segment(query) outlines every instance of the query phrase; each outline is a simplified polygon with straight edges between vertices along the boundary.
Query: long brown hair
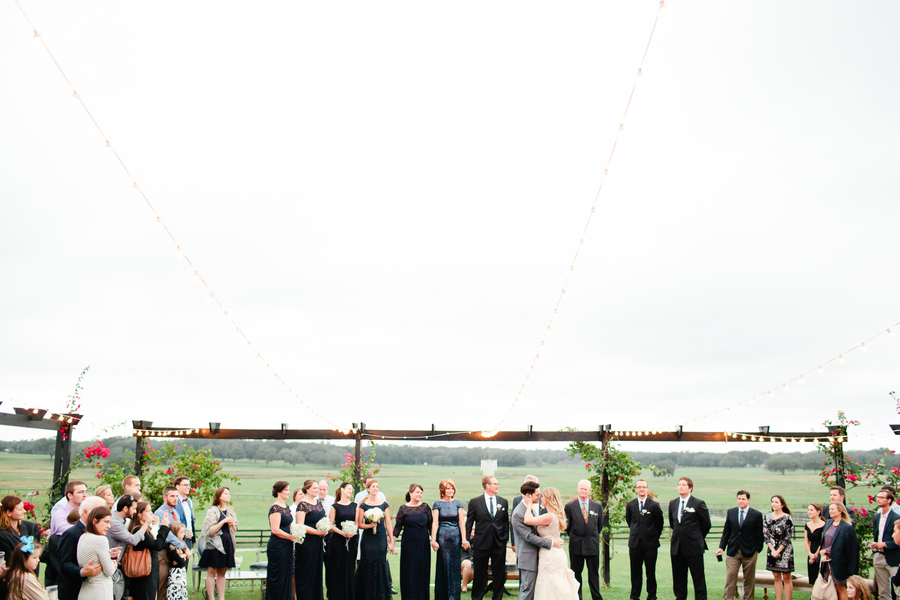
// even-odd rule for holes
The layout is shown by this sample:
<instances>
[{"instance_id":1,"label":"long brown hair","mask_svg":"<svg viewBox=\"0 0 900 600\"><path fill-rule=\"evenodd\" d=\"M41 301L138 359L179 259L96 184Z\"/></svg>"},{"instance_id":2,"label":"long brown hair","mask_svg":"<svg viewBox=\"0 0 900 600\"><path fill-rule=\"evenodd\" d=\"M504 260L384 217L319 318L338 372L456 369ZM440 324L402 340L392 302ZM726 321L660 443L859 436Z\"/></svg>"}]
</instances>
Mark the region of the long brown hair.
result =
<instances>
[{"instance_id":1,"label":"long brown hair","mask_svg":"<svg viewBox=\"0 0 900 600\"><path fill-rule=\"evenodd\" d=\"M868 583L863 579L856 575L850 575L846 581L846 584L850 584L856 589L856 594L853 600L873 600L869 588Z\"/></svg>"},{"instance_id":2,"label":"long brown hair","mask_svg":"<svg viewBox=\"0 0 900 600\"><path fill-rule=\"evenodd\" d=\"M25 544L21 543L14 548L8 562L9 570L5 578L7 590L8 598L23 598L24 582L25 578L28 573L36 577L38 576L27 566L26 562L28 555L21 550ZM41 546L35 543L33 552L40 554Z\"/></svg>"},{"instance_id":3,"label":"long brown hair","mask_svg":"<svg viewBox=\"0 0 900 600\"><path fill-rule=\"evenodd\" d=\"M789 509L783 496L779 495L774 495L770 498L775 499L776 497L780 501L782 508L783 512L789 515L791 515L792 514L790 509Z\"/></svg>"},{"instance_id":4,"label":"long brown hair","mask_svg":"<svg viewBox=\"0 0 900 600\"><path fill-rule=\"evenodd\" d=\"M0 528L14 532L10 516L12 512L23 501L19 497L12 495L7 495L0 502Z\"/></svg>"},{"instance_id":5,"label":"long brown hair","mask_svg":"<svg viewBox=\"0 0 900 600\"><path fill-rule=\"evenodd\" d=\"M131 534L141 528L142 524L142 517L140 517L149 505L149 502L140 501L136 504L134 517L132 517L130 530Z\"/></svg>"},{"instance_id":6,"label":"long brown hair","mask_svg":"<svg viewBox=\"0 0 900 600\"><path fill-rule=\"evenodd\" d=\"M214 495L212 502L212 506L218 508L221 501L221 497L226 489L230 492L230 488L226 487L222 487L217 489Z\"/></svg>"}]
</instances>

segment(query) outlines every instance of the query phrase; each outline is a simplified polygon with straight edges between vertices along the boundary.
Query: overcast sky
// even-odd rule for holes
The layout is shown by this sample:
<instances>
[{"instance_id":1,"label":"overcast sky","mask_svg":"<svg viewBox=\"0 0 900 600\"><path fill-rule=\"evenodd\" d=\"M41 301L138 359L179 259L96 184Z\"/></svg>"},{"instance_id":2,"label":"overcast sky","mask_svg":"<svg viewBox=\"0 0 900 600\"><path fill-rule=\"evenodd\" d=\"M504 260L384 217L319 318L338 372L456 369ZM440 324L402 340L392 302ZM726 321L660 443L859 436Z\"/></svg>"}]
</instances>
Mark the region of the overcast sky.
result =
<instances>
[{"instance_id":1,"label":"overcast sky","mask_svg":"<svg viewBox=\"0 0 900 600\"><path fill-rule=\"evenodd\" d=\"M370 428L489 430L497 425L515 398L545 332L601 180L604 185L553 333L532 372L533 383L502 428L667 429L681 423L692 430L817 430L841 408L863 423L856 431L879 434L859 446L896 446L886 424L900 421L888 392L899 388L900 341L885 334L783 392L782 384L900 322L898 139L900 135L900 6L896 3L666 1L607 176L602 177L659 5L654 1L587 2L317 3L20 2L143 192L229 314L218 308L169 239L13 2L0 3L0 398L3 412L24 404L61 411L81 369L88 364L78 440L117 423L144 418L160 426L199 427L218 420L223 427L320 428L234 331L233 318L277 373L303 400L341 427L363 420ZM693 419L778 388L775 397L697 423ZM0 428L3 440L33 436L31 431Z\"/></svg>"}]
</instances>

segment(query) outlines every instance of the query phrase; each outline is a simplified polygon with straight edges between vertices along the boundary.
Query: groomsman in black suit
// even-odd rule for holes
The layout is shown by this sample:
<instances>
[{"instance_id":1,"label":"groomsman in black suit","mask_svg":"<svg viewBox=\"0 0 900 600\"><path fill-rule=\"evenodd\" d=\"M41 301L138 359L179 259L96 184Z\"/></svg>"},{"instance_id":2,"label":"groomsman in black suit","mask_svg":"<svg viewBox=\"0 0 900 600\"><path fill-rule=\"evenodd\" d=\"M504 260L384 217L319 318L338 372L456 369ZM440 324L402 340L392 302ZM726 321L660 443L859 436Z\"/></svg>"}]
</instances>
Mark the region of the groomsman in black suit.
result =
<instances>
[{"instance_id":1,"label":"groomsman in black suit","mask_svg":"<svg viewBox=\"0 0 900 600\"><path fill-rule=\"evenodd\" d=\"M692 495L693 483L690 478L683 477L678 480L678 497L669 503L669 521L672 532L670 545L675 600L686 600L688 589L687 577L690 572L694 588L695 600L707 600L707 593L704 569L703 554L707 549L705 538L711 527L710 516L705 502Z\"/></svg>"},{"instance_id":2,"label":"groomsman in black suit","mask_svg":"<svg viewBox=\"0 0 900 600\"><path fill-rule=\"evenodd\" d=\"M646 480L638 479L635 485L637 496L626 505L625 519L630 529L628 545L631 571L631 585L630 600L639 600L642 588L642 571L645 564L647 583L647 600L657 600L657 585L655 571L660 538L664 524L663 514L660 504L649 497L649 488Z\"/></svg>"},{"instance_id":3,"label":"groomsman in black suit","mask_svg":"<svg viewBox=\"0 0 900 600\"><path fill-rule=\"evenodd\" d=\"M716 555L721 556L727 549L725 586L723 600L734 600L738 576L738 568L742 569L744 577L743 600L753 600L755 588L755 576L758 553L762 551L764 545L763 532L763 516L761 512L750 507L750 493L742 489L736 494L738 506L728 510L722 536Z\"/></svg>"},{"instance_id":4,"label":"groomsman in black suit","mask_svg":"<svg viewBox=\"0 0 900 600\"><path fill-rule=\"evenodd\" d=\"M579 599L582 599L582 570L587 566L589 584L592 600L602 600L599 581L599 559L600 535L603 524L603 513L602 504L590 499L591 485L588 480L582 478L577 487L577 497L566 505L564 510L568 524L570 564L572 569L579 584Z\"/></svg>"},{"instance_id":5,"label":"groomsman in black suit","mask_svg":"<svg viewBox=\"0 0 900 600\"><path fill-rule=\"evenodd\" d=\"M490 561L493 584L492 600L502 600L506 575L505 559L507 542L509 538L508 500L498 496L499 484L494 476L483 476L482 483L485 493L469 501L466 520L466 535L471 536L474 525L475 531L472 545L474 576L472 595L472 600L481 600L486 592L488 567Z\"/></svg>"}]
</instances>

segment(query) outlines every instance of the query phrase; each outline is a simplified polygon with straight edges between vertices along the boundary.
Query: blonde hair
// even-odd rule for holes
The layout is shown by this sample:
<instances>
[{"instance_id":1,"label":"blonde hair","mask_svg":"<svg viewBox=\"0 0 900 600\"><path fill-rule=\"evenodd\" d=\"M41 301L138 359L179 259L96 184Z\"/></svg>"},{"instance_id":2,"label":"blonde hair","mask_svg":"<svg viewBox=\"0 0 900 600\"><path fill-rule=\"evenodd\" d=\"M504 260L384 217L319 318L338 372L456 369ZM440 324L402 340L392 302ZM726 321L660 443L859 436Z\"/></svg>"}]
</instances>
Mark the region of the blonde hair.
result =
<instances>
[{"instance_id":1,"label":"blonde hair","mask_svg":"<svg viewBox=\"0 0 900 600\"><path fill-rule=\"evenodd\" d=\"M829 505L836 507L841 513L841 520L846 522L852 526L852 521L848 512L844 504L835 502L837 503L832 503ZM830 512L830 506L829 510ZM830 513L829 516L830 519Z\"/></svg>"},{"instance_id":2,"label":"blonde hair","mask_svg":"<svg viewBox=\"0 0 900 600\"><path fill-rule=\"evenodd\" d=\"M543 506L547 508L548 512L555 514L559 520L559 524L560 530L566 530L568 524L562 505L560 495L557 489L552 487L542 489Z\"/></svg>"},{"instance_id":3,"label":"blonde hair","mask_svg":"<svg viewBox=\"0 0 900 600\"><path fill-rule=\"evenodd\" d=\"M177 536L180 531L184 530L184 525L179 522L173 522L171 523L170 523L169 527L172 533Z\"/></svg>"},{"instance_id":4,"label":"blonde hair","mask_svg":"<svg viewBox=\"0 0 900 600\"><path fill-rule=\"evenodd\" d=\"M853 600L872 600L872 596L867 581L856 575L850 575L846 581L846 585L851 585L857 590Z\"/></svg>"}]
</instances>

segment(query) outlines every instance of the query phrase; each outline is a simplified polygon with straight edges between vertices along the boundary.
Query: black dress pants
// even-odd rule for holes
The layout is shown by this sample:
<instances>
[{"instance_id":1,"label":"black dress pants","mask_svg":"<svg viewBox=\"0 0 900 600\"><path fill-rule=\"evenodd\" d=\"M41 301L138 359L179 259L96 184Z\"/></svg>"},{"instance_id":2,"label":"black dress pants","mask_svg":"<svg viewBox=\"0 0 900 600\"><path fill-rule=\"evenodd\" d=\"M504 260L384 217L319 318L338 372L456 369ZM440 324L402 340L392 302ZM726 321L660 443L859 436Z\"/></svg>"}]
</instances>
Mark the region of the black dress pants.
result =
<instances>
[{"instance_id":1,"label":"black dress pants","mask_svg":"<svg viewBox=\"0 0 900 600\"><path fill-rule=\"evenodd\" d=\"M506 555L505 545L485 550L475 550L473 559L474 576L472 594L472 600L481 600L485 594L487 586L488 565L490 561L493 584L492 589L492 600L501 600L504 592L504 586L506 578L506 569L505 565Z\"/></svg>"},{"instance_id":2,"label":"black dress pants","mask_svg":"<svg viewBox=\"0 0 900 600\"><path fill-rule=\"evenodd\" d=\"M570 557L570 564L579 585L579 598L582 598L582 571L586 565L588 572L588 579L592 600L602 600L599 582L599 555L589 556L573 554Z\"/></svg>"},{"instance_id":3,"label":"black dress pants","mask_svg":"<svg viewBox=\"0 0 900 600\"><path fill-rule=\"evenodd\" d=\"M688 592L687 583L688 571L690 571L694 589L694 596L695 600L707 600L707 592L705 579L703 553L693 556L686 556L679 553L671 556L673 579L673 591L676 600L686 600Z\"/></svg>"},{"instance_id":4,"label":"black dress pants","mask_svg":"<svg viewBox=\"0 0 900 600\"><path fill-rule=\"evenodd\" d=\"M631 579L631 591L629 596L631 600L639 600L642 589L643 570L646 569L647 589L647 600L657 600L656 564L658 552L658 548L644 548L641 543L637 548L629 548Z\"/></svg>"}]
</instances>

